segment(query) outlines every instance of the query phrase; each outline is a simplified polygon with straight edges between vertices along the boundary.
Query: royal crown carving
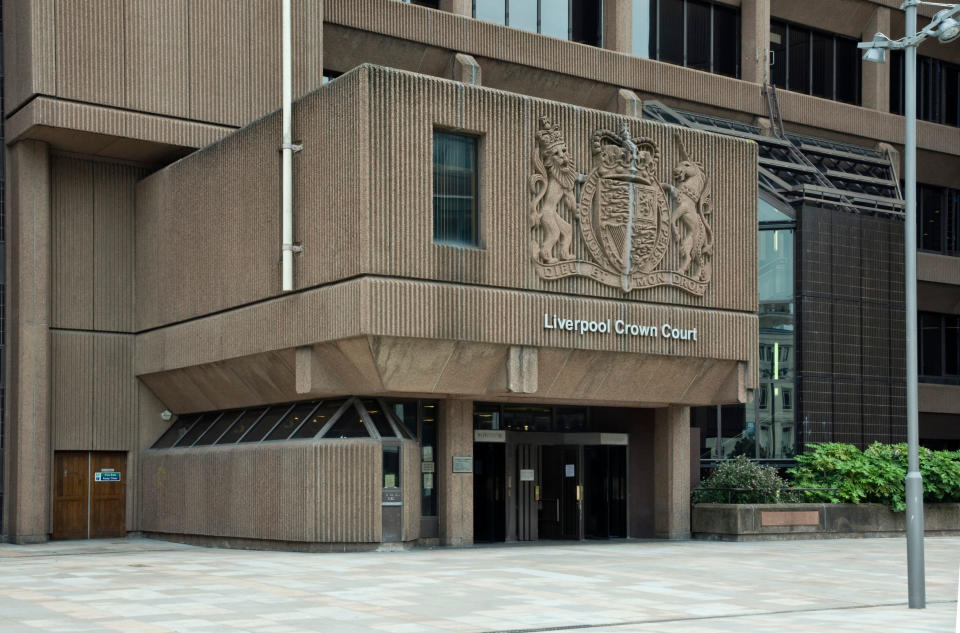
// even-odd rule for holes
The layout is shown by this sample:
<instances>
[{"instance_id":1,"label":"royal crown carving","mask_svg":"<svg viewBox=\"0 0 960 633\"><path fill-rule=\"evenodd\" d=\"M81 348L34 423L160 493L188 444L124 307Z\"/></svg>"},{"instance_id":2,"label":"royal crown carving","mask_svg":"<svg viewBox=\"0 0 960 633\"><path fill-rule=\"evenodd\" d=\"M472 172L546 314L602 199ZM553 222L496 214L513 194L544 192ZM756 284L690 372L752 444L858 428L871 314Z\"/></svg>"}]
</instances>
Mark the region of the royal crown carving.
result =
<instances>
[{"instance_id":1,"label":"royal crown carving","mask_svg":"<svg viewBox=\"0 0 960 633\"><path fill-rule=\"evenodd\" d=\"M592 167L588 175L578 172L559 127L546 116L539 117L532 173L528 180L532 196L529 206L530 243L529 253L542 279L553 280L576 275L589 277L607 285L621 288L624 292L661 286L672 286L696 296L704 296L712 274L713 233L708 219L711 214L711 189L703 164L690 158L678 135L675 139L681 159L672 169L672 184L658 181L662 153L652 139L632 139L626 126L619 132L602 129L591 134ZM590 259L578 259L574 254L575 240L579 238L585 246Z\"/></svg>"}]
</instances>

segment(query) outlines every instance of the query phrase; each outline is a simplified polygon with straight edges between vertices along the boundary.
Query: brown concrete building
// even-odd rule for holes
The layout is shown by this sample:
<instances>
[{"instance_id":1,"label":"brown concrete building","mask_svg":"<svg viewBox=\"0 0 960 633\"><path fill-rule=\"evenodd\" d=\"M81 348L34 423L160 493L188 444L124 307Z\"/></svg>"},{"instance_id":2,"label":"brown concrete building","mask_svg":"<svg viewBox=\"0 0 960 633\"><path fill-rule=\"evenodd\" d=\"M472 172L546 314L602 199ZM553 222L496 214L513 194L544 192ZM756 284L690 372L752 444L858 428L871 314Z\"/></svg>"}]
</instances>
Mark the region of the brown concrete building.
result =
<instances>
[{"instance_id":1,"label":"brown concrete building","mask_svg":"<svg viewBox=\"0 0 960 633\"><path fill-rule=\"evenodd\" d=\"M902 14L887 0L820 1L568 0L566 15L539 1L294 0L293 290L281 290L280 1L4 0L5 215L2 536L15 543L133 533L312 549L367 547L377 543L687 536L691 470L735 454L785 462L808 441L898 441L904 436L902 218L897 149L903 134L897 64L861 66L854 44L878 31L902 35ZM921 439L932 446L960 443L960 269L957 258L960 46L921 48L927 86L918 127L921 194Z\"/></svg>"}]
</instances>

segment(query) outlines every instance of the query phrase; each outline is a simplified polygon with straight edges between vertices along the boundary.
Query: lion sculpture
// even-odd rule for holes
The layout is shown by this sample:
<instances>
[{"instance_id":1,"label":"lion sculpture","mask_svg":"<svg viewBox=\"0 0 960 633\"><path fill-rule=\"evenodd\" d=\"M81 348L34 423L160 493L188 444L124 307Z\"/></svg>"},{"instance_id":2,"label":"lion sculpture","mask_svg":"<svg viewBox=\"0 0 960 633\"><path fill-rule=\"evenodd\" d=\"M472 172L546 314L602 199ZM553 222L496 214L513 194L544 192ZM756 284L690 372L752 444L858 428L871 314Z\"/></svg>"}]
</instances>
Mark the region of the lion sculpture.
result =
<instances>
[{"instance_id":1,"label":"lion sculpture","mask_svg":"<svg viewBox=\"0 0 960 633\"><path fill-rule=\"evenodd\" d=\"M679 260L678 272L697 281L709 281L713 242L713 234L706 217L710 212L711 192L709 182L702 164L691 160L679 138L676 138L682 158L673 171L674 186L671 188L675 201L671 222L674 239L679 248Z\"/></svg>"},{"instance_id":2,"label":"lion sculpture","mask_svg":"<svg viewBox=\"0 0 960 633\"><path fill-rule=\"evenodd\" d=\"M579 174L570 157L558 126L552 124L549 118L540 116L537 137L539 151L534 154L534 174L530 176L529 183L533 198L529 205L530 228L542 228L542 240L539 244L533 239L530 244L531 258L547 265L575 259L572 250L572 225L564 216L575 213L576 206L575 185Z\"/></svg>"}]
</instances>

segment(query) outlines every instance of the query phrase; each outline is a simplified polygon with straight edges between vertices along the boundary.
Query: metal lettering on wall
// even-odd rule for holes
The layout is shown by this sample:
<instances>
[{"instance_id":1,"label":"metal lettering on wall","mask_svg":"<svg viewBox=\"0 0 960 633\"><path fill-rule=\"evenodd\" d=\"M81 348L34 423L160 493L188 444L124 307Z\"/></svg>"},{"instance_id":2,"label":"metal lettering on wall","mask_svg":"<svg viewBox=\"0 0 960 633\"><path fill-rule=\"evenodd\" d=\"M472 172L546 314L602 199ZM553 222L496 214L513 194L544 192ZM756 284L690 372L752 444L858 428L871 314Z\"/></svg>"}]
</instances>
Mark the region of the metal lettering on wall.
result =
<instances>
[{"instance_id":1,"label":"metal lettering on wall","mask_svg":"<svg viewBox=\"0 0 960 633\"><path fill-rule=\"evenodd\" d=\"M668 285L702 297L710 281L713 234L707 217L711 214L711 189L703 164L690 159L679 137L675 137L682 159L672 170L674 184L657 182L661 151L651 139L632 139L626 125L619 134L609 130L597 130L591 135L592 168L589 174L579 173L570 156L560 128L547 117L541 115L536 136L538 151L534 153L534 173L528 178L533 198L528 206L531 232L530 255L541 278L551 280L577 275L589 277L607 285L623 288L623 292ZM575 216L592 261L580 260L573 255L574 231L568 217ZM675 255L673 269L664 261L672 243ZM575 185L582 182L578 201Z\"/></svg>"}]
</instances>

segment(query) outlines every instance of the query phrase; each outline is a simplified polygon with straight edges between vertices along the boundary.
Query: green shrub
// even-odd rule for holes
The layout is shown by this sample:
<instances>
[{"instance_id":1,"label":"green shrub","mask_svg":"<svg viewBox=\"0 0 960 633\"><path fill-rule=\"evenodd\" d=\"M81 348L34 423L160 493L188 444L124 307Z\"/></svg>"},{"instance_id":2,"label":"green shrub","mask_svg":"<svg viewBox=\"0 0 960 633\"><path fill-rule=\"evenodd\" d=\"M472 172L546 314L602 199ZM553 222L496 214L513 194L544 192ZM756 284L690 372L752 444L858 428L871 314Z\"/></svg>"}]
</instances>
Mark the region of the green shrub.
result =
<instances>
[{"instance_id":1,"label":"green shrub","mask_svg":"<svg viewBox=\"0 0 960 633\"><path fill-rule=\"evenodd\" d=\"M775 468L764 466L752 461L742 455L733 459L720 462L712 474L701 482L701 487L692 491L692 499L694 503L776 503L782 501L781 493L787 484L778 474ZM714 490L706 490L702 488L739 489L746 489L742 491Z\"/></svg>"},{"instance_id":2,"label":"green shrub","mask_svg":"<svg viewBox=\"0 0 960 633\"><path fill-rule=\"evenodd\" d=\"M905 507L904 482L907 470L907 444L890 445L874 443L862 452L851 444L831 443L809 445L805 454L796 456L797 466L787 471L795 488L833 488L833 491L811 491L803 493L805 500L838 503L876 502L884 504L896 511L903 511ZM919 453L921 473L924 485L924 497L926 501L960 501L960 451L932 451L921 447Z\"/></svg>"}]
</instances>

